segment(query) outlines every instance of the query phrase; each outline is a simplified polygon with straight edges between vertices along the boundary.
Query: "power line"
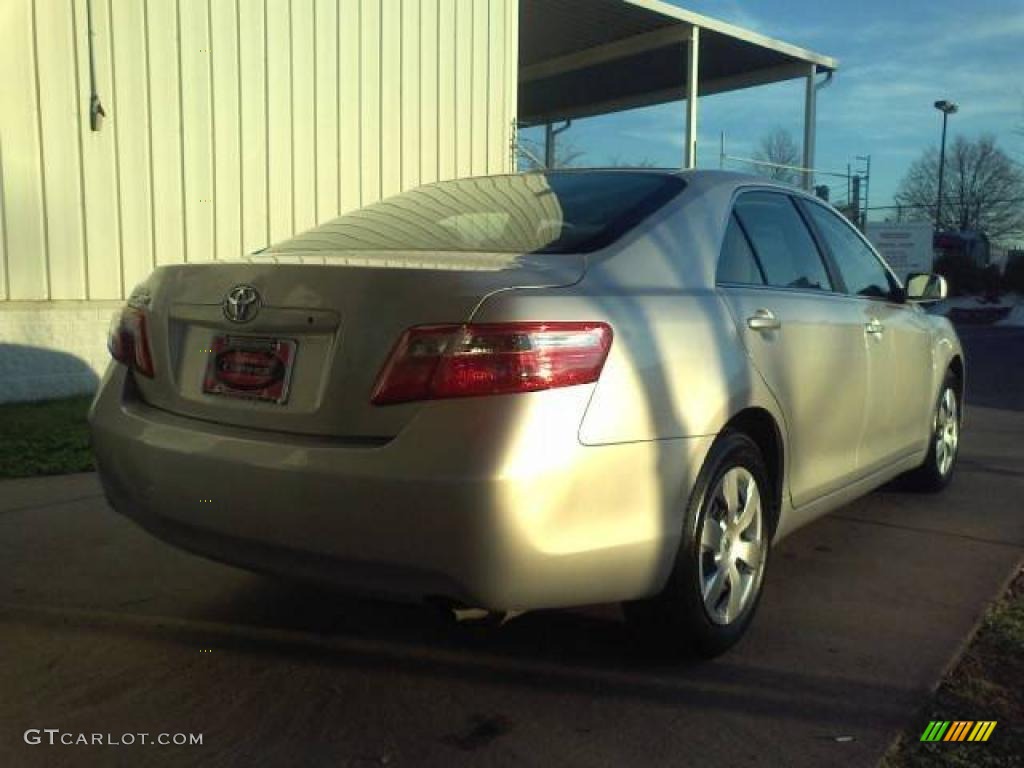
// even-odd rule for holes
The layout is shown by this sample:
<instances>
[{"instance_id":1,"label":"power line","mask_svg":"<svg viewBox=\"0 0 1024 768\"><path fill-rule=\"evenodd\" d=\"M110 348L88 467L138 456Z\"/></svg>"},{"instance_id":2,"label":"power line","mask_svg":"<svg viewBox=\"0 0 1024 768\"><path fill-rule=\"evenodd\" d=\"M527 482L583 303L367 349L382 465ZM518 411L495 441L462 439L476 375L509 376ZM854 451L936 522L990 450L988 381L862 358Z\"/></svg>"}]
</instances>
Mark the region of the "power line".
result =
<instances>
[{"instance_id":1,"label":"power line","mask_svg":"<svg viewBox=\"0 0 1024 768\"><path fill-rule=\"evenodd\" d=\"M886 206L875 206L869 207L865 210L887 210L910 209L922 209L934 210L934 204L895 204ZM1008 198L989 200L984 201L985 204L1019 203L1024 204L1024 197L1016 197L1012 198Z\"/></svg>"}]
</instances>

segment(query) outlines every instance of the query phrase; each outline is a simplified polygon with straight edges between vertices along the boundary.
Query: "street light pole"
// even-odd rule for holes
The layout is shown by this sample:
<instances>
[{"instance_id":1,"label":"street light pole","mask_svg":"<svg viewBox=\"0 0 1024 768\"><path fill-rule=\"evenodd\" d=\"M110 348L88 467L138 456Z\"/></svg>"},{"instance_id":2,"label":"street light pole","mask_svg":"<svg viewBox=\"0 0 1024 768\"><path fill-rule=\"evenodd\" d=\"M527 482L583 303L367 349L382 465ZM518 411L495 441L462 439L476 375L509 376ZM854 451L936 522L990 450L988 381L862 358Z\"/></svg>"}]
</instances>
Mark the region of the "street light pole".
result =
<instances>
[{"instance_id":1,"label":"street light pole","mask_svg":"<svg viewBox=\"0 0 1024 768\"><path fill-rule=\"evenodd\" d=\"M544 158L544 170L554 170L557 162L556 147L556 141L557 135L568 129L572 124L572 120L565 120L562 126L555 128L551 122L546 122L545 127Z\"/></svg>"},{"instance_id":2,"label":"street light pole","mask_svg":"<svg viewBox=\"0 0 1024 768\"><path fill-rule=\"evenodd\" d=\"M948 116L957 112L958 107L955 103L945 100L941 100L934 103L934 107L943 113L943 125L940 152L940 156L936 210L935 219L935 229L937 230L941 227L944 175L944 159Z\"/></svg>"}]
</instances>

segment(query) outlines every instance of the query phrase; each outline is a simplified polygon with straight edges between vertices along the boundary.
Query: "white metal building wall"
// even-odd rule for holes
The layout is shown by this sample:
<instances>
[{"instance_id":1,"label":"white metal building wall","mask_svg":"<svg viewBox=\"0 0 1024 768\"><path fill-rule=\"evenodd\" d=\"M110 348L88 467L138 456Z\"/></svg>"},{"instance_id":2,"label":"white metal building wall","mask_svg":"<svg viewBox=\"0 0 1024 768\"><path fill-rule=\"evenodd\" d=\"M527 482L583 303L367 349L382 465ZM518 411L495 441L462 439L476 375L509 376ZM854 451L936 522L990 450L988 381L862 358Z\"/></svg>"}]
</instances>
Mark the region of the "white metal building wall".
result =
<instances>
[{"instance_id":1,"label":"white metal building wall","mask_svg":"<svg viewBox=\"0 0 1024 768\"><path fill-rule=\"evenodd\" d=\"M25 344L24 331L5 310L36 310L36 321L45 325L44 312L89 310L98 301L120 299L157 264L238 257L343 212L426 181L510 170L510 130L516 112L518 0L92 0L97 91L108 116L99 132L90 131L87 0L0 0L0 297L0 344ZM0 348L0 401L12 368L10 349Z\"/></svg>"}]
</instances>

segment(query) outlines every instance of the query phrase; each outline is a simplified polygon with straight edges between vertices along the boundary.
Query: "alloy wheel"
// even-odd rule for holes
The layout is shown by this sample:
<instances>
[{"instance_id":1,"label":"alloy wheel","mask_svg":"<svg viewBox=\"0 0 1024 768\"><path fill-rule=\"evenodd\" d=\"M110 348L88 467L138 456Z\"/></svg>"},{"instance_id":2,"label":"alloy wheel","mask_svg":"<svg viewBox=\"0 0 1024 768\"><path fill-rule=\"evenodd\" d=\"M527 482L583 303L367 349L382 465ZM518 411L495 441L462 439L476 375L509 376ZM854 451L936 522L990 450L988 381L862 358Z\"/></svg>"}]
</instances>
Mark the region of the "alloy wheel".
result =
<instances>
[{"instance_id":1,"label":"alloy wheel","mask_svg":"<svg viewBox=\"0 0 1024 768\"><path fill-rule=\"evenodd\" d=\"M947 387L943 393L936 412L934 437L935 445L936 466L940 475L945 476L951 470L958 446L959 432L958 406L955 392L951 387Z\"/></svg>"},{"instance_id":2,"label":"alloy wheel","mask_svg":"<svg viewBox=\"0 0 1024 768\"><path fill-rule=\"evenodd\" d=\"M756 595L765 558L765 536L761 495L757 482L752 473L742 466L734 466L723 474L709 497L700 537L699 572L701 595L707 616L715 623L722 625L735 621Z\"/></svg>"}]
</instances>

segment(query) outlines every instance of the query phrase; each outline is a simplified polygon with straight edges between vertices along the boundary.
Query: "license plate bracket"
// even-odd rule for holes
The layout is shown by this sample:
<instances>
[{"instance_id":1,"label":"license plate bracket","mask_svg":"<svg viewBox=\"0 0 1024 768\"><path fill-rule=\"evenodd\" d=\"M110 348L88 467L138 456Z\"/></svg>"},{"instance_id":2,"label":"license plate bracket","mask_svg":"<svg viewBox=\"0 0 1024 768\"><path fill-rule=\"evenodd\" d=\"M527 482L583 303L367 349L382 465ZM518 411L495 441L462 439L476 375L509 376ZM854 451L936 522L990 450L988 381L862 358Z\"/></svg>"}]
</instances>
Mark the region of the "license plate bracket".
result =
<instances>
[{"instance_id":1,"label":"license plate bracket","mask_svg":"<svg viewBox=\"0 0 1024 768\"><path fill-rule=\"evenodd\" d=\"M296 340L261 336L249 336L229 334L221 334L213 337L209 351L203 383L203 394L274 403L279 405L287 402L297 345Z\"/></svg>"}]
</instances>

